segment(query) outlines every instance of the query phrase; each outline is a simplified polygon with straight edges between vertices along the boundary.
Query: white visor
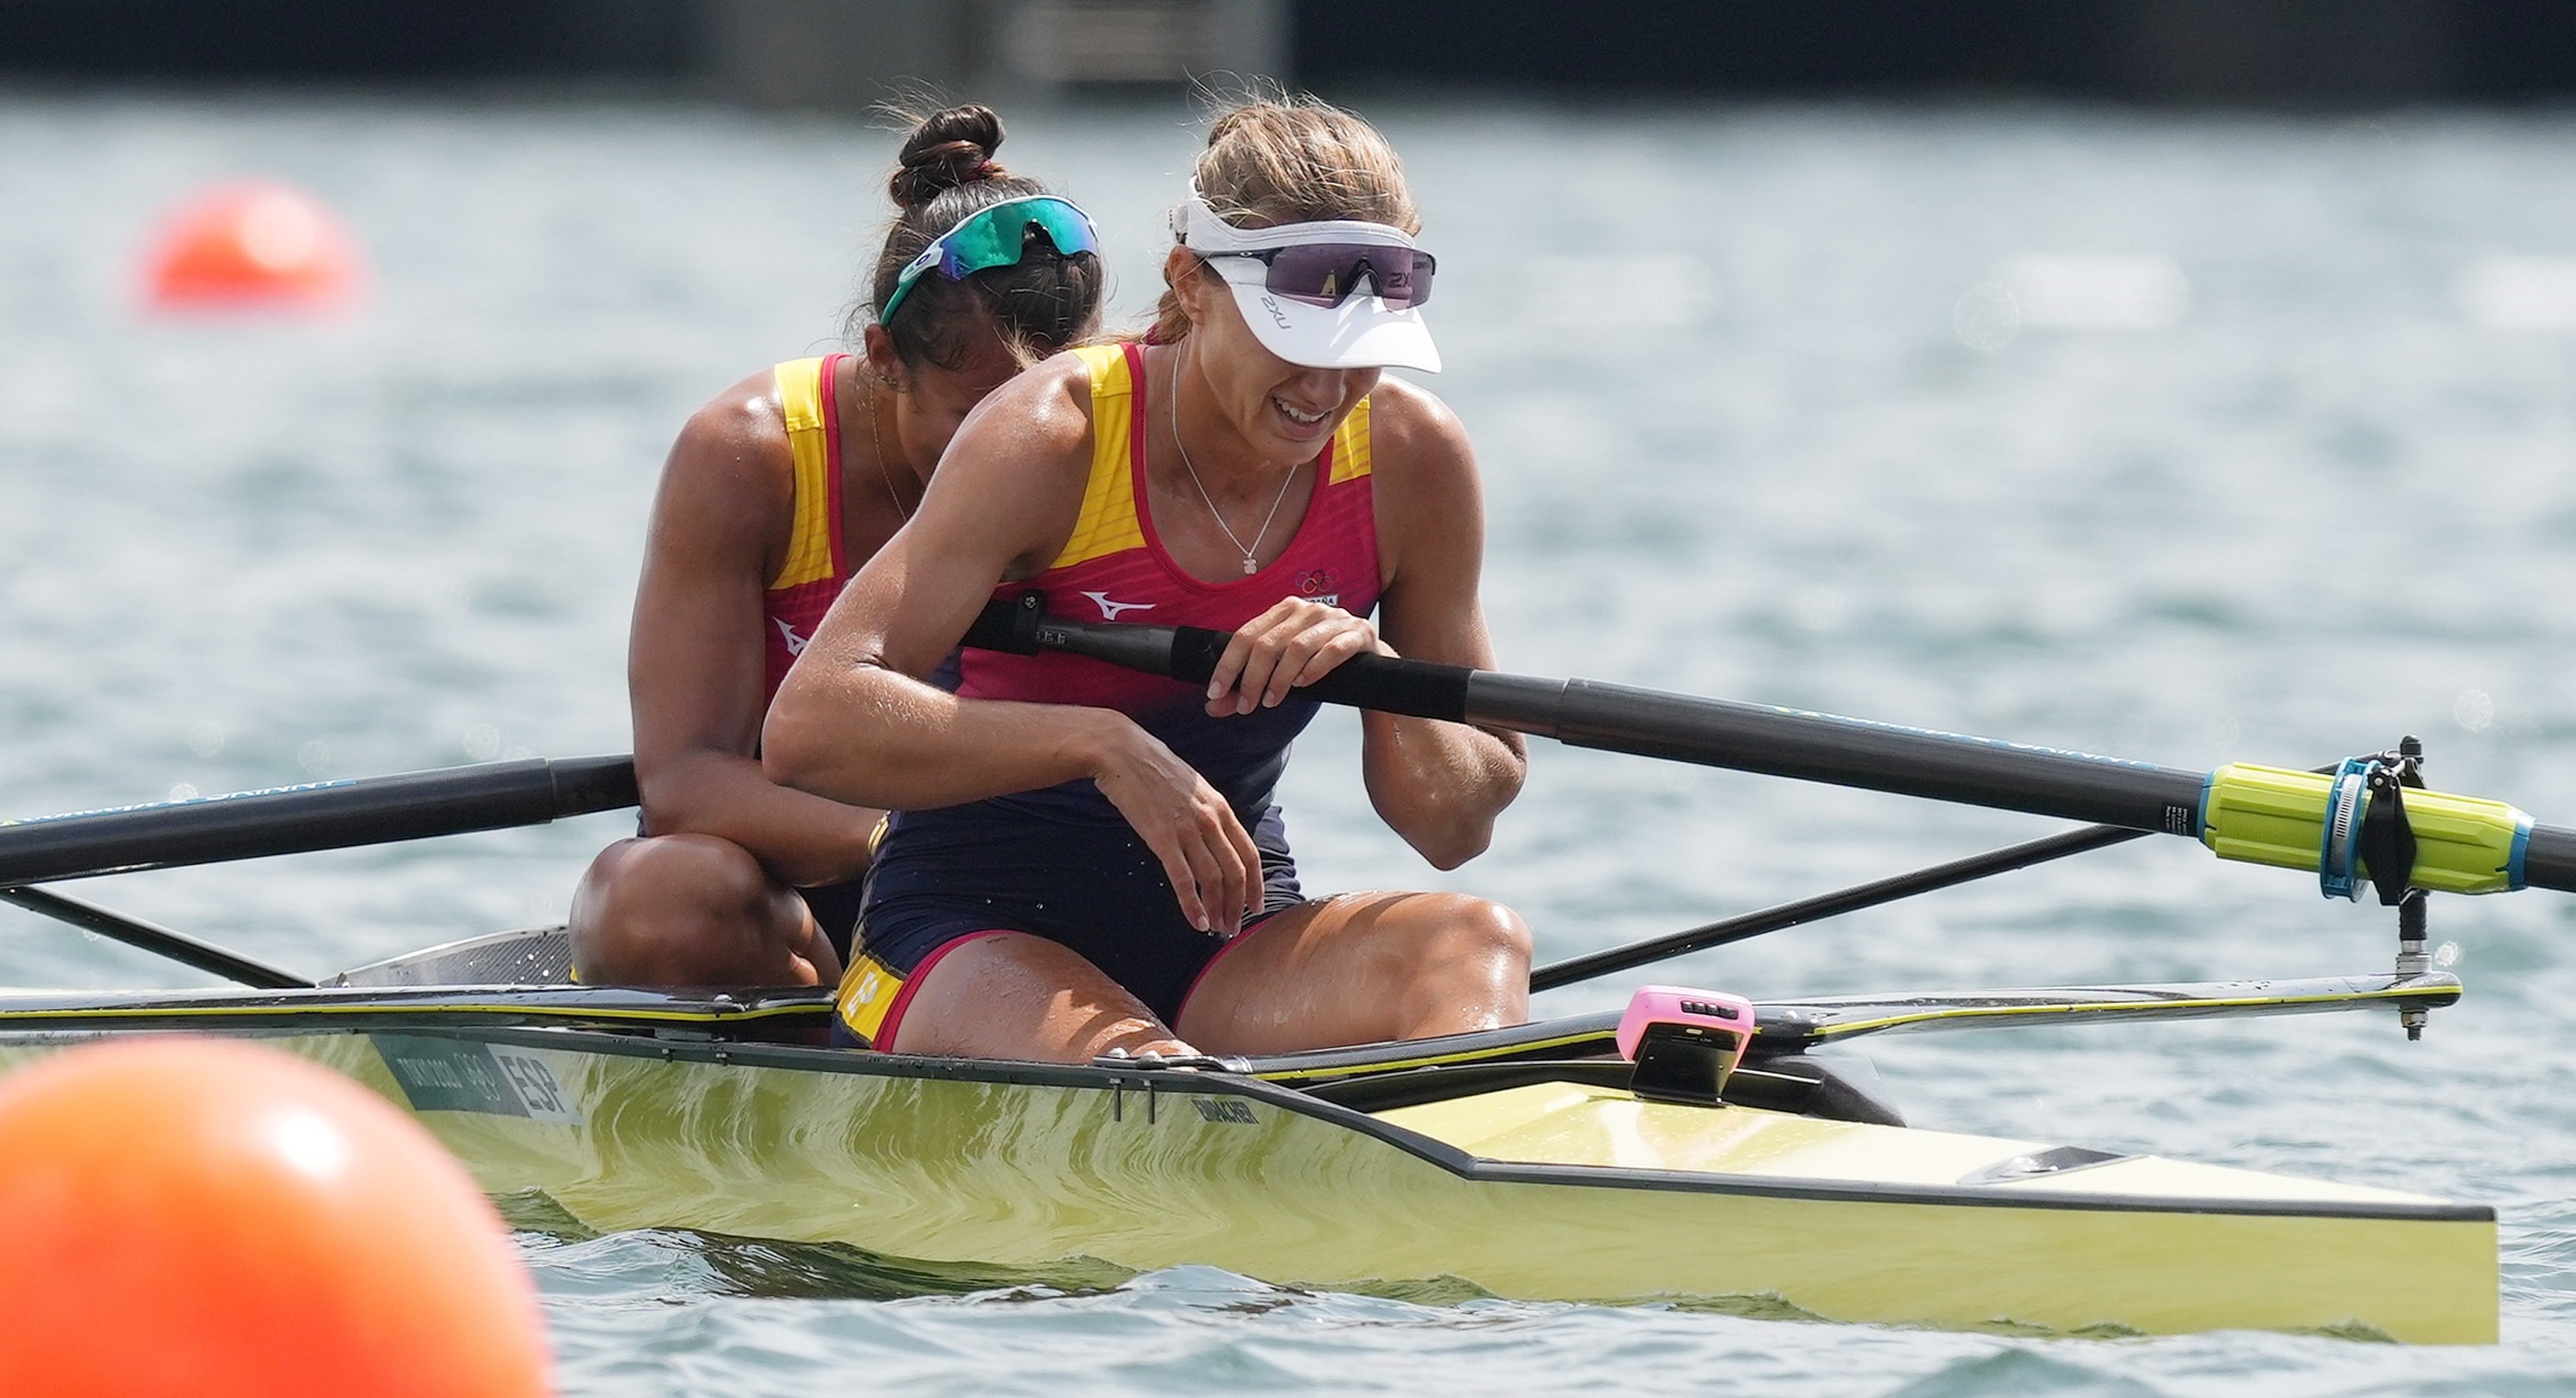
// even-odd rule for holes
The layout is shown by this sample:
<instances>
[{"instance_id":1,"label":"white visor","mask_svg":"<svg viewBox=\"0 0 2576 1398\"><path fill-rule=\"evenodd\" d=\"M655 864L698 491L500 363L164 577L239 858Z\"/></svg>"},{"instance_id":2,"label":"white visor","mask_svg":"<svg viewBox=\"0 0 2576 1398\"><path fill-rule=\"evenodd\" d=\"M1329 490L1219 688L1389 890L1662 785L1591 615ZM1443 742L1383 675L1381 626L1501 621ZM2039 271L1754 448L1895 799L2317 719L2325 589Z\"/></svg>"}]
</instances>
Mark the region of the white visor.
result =
<instances>
[{"instance_id":1,"label":"white visor","mask_svg":"<svg viewBox=\"0 0 2576 1398\"><path fill-rule=\"evenodd\" d=\"M1378 295L1353 293L1334 306L1319 306L1273 294L1266 288L1267 266L1259 258L1227 255L1315 243L1375 243L1413 249L1414 239L1395 226L1355 220L1316 221L1255 229L1236 228L1214 213L1194 192L1190 200L1175 210L1172 222L1184 246L1204 257L1230 289L1247 325L1268 351L1291 364L1317 368L1403 367L1438 373L1442 361L1418 308L1390 309Z\"/></svg>"}]
</instances>

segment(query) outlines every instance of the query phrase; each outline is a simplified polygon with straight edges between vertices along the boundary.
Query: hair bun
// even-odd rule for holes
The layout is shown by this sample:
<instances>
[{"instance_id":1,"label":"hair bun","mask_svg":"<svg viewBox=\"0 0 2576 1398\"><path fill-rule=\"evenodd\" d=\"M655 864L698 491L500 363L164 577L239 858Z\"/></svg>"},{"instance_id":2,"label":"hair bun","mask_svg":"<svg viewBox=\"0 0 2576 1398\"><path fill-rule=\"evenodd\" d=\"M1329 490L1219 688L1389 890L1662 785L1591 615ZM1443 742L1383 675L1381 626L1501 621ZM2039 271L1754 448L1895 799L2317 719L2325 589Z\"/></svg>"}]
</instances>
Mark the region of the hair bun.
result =
<instances>
[{"instance_id":1,"label":"hair bun","mask_svg":"<svg viewBox=\"0 0 2576 1398\"><path fill-rule=\"evenodd\" d=\"M941 110L921 119L900 150L900 167L889 181L888 190L894 201L905 209L919 208L949 189L1008 174L991 159L1006 134L998 116L989 108L976 103Z\"/></svg>"}]
</instances>

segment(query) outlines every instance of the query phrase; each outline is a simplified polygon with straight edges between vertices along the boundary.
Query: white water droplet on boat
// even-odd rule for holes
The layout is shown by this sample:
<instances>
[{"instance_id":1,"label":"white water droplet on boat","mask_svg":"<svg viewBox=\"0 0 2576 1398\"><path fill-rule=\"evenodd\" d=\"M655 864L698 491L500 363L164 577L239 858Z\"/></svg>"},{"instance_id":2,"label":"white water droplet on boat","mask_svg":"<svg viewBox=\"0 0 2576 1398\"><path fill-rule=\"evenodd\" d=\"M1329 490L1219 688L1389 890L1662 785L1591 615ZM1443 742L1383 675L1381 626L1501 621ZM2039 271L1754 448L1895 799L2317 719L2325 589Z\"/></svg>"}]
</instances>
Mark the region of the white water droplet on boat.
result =
<instances>
[{"instance_id":1,"label":"white water droplet on boat","mask_svg":"<svg viewBox=\"0 0 2576 1398\"><path fill-rule=\"evenodd\" d=\"M182 801L196 798L200 793L194 785L186 782L180 782L172 785L169 790L169 800Z\"/></svg>"},{"instance_id":2,"label":"white water droplet on boat","mask_svg":"<svg viewBox=\"0 0 2576 1398\"><path fill-rule=\"evenodd\" d=\"M318 777L326 774L331 764L332 752L328 744L317 739L308 741L299 747L296 757L297 765L307 774Z\"/></svg>"},{"instance_id":3,"label":"white water droplet on boat","mask_svg":"<svg viewBox=\"0 0 2576 1398\"><path fill-rule=\"evenodd\" d=\"M488 761L497 756L501 748L501 736L497 727L488 723L474 723L465 728L462 735L462 744L465 754L474 761Z\"/></svg>"},{"instance_id":4,"label":"white water droplet on boat","mask_svg":"<svg viewBox=\"0 0 2576 1398\"><path fill-rule=\"evenodd\" d=\"M221 726L209 720L200 720L189 728L186 738L187 745L194 754L202 758L212 758L221 752L225 744L227 735Z\"/></svg>"},{"instance_id":5,"label":"white water droplet on boat","mask_svg":"<svg viewBox=\"0 0 2576 1398\"><path fill-rule=\"evenodd\" d=\"M2472 732L2482 731L2491 725L2494 717L2494 705L2491 696L2483 690L2471 689L2461 691L2455 699L2453 713L2455 721L2462 729Z\"/></svg>"},{"instance_id":6,"label":"white water droplet on boat","mask_svg":"<svg viewBox=\"0 0 2576 1398\"><path fill-rule=\"evenodd\" d=\"M350 1156L349 1144L341 1131L329 1120L313 1112L297 1110L279 1115L268 1128L269 1143L289 1166L314 1179L326 1181L337 1177L346 1169Z\"/></svg>"}]
</instances>

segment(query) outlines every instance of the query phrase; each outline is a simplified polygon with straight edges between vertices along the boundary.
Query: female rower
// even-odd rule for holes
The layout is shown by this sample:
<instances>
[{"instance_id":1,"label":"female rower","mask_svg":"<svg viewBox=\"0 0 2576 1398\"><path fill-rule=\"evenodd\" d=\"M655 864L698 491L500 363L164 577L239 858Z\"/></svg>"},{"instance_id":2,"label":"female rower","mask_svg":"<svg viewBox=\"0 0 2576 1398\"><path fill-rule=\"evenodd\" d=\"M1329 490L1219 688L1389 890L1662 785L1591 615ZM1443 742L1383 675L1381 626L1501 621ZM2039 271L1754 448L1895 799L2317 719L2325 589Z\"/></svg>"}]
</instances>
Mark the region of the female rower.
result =
<instances>
[{"instance_id":1,"label":"female rower","mask_svg":"<svg viewBox=\"0 0 2576 1398\"><path fill-rule=\"evenodd\" d=\"M1004 129L990 109L965 105L928 116L907 138L888 189L900 209L877 258L868 298L851 317L863 352L789 361L742 380L695 413L673 447L658 488L630 637L630 687L643 836L613 844L596 857L574 895L569 922L576 976L588 984L827 984L840 975L881 810L811 796L765 779L756 752L765 704L846 580L905 522L956 427L977 403L1025 365L1096 333L1103 274L1091 226L1078 208L992 162Z\"/></svg>"},{"instance_id":2,"label":"female rower","mask_svg":"<svg viewBox=\"0 0 2576 1398\"><path fill-rule=\"evenodd\" d=\"M840 801L898 809L868 884L861 947L837 997L841 1031L893 1051L1082 1061L1110 1050L1249 1053L1476 1030L1526 1018L1528 932L1509 909L1462 895L1407 892L1303 899L1272 793L1291 741L1317 708L1293 688L1370 651L1487 668L1493 663L1477 596L1483 527L1478 479L1464 429L1428 392L1380 376L1381 366L1439 367L1419 310L1433 271L1398 161L1375 129L1329 106L1254 102L1216 120L1177 223L1159 322L1144 342L1077 349L1008 384L967 422L916 518L857 575L779 691L765 730L764 766L777 779ZM1458 724L1365 714L1363 772L1375 809L1428 860L1447 869L1477 854L1525 775L1519 739ZM1235 634L1205 690L1076 658L966 651L954 694L925 683L1000 584L1070 618L1199 625Z\"/></svg>"}]
</instances>

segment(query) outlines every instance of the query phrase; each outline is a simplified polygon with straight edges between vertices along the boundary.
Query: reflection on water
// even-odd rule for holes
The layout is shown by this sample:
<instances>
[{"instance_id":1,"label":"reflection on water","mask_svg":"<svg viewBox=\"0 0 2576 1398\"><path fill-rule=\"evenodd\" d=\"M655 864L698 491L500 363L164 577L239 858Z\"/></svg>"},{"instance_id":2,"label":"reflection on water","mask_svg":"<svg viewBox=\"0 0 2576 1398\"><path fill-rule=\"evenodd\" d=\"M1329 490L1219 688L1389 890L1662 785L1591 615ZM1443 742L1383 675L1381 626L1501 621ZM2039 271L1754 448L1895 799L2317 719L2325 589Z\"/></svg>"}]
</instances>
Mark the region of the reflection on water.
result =
<instances>
[{"instance_id":1,"label":"reflection on water","mask_svg":"<svg viewBox=\"0 0 2576 1398\"><path fill-rule=\"evenodd\" d=\"M1423 103L1375 108L1409 161L1443 270L1431 318L1451 367L1433 383L1475 434L1488 484L1487 605L1505 667L1761 700L2190 766L2238 758L2302 766L2424 735L2434 782L2576 821L2576 310L2576 143L2559 117L2412 117L2361 126L2046 109L1622 109ZM877 222L889 137L841 122L690 111L17 97L0 110L0 814L16 815L511 756L624 750L623 638L647 499L663 450L688 410L753 367L830 344ZM2096 1345L1777 1323L1685 1307L1532 1306L1449 1294L1306 1294L1196 1269L1067 1284L662 1234L587 1239L523 1218L575 1391L806 1392L859 1375L904 1392L1594 1391L1605 1376L1646 1391L2258 1393L2563 1387L2576 1373L2566 1020L2576 902L2533 894L2435 905L2470 994L2411 1046L2386 1016L1930 1037L1875 1051L1891 1092L1917 1123L2290 1170L2497 1203L2504 1218L2506 1344L2490 1352L2399 1352L2311 1337L2215 1336ZM1546 747L1492 854L1446 876L1424 869L1366 810L1348 715L1328 715L1303 744L1286 799L1312 885L1470 887L1521 907L1550 960L2029 836L2039 822ZM2375 971L2394 951L2385 912L2322 902L2305 880L2152 841L1708 953L1653 974L1762 995ZM85 891L116 906L315 974L484 930L556 918L588 852L630 826L607 815L545 829L125 879ZM363 309L319 324L147 320L130 281L153 215L187 189L244 172L285 177L326 197L364 241L377 280ZM1158 284L1159 218L1194 143L1178 112L1110 108L1018 116L1006 160L1054 179L1098 213L1122 315L1142 317ZM101 987L189 977L4 909L8 980ZM1543 996L1549 1013L1615 1005L1615 985Z\"/></svg>"}]
</instances>

